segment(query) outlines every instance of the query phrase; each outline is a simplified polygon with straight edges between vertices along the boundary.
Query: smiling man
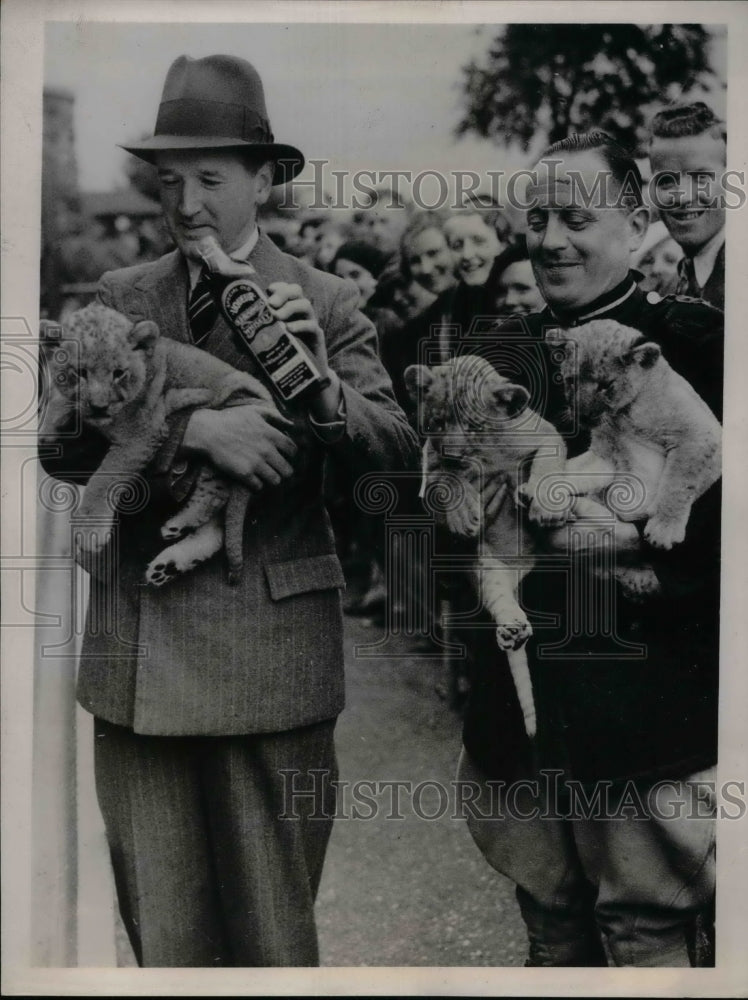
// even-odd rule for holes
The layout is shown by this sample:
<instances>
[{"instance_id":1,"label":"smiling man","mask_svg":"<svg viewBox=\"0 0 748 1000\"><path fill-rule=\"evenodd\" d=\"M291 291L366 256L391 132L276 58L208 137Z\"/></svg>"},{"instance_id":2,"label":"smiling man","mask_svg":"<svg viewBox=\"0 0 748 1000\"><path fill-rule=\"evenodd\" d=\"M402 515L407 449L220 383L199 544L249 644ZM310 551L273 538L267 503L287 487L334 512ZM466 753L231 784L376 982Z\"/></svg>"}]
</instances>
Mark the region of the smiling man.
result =
<instances>
[{"instance_id":1,"label":"smiling man","mask_svg":"<svg viewBox=\"0 0 748 1000\"><path fill-rule=\"evenodd\" d=\"M273 966L318 964L314 907L334 811L336 764L333 730L344 699L342 624L339 589L344 584L321 488L327 453L354 470L401 468L416 461L416 442L377 356L375 328L356 308L356 287L281 253L257 226L257 213L275 185L292 179L305 163L299 150L273 141L260 77L247 61L226 55L194 60L183 56L168 71L154 137L127 149L156 166L166 221L178 249L153 262L109 273L100 278L100 299L134 320L153 319L165 337L188 342L261 379L256 362L222 318L197 252L198 240L213 235L233 258L251 263L275 313L304 342L331 383L302 412L248 405L183 413L171 422L169 438L148 474L148 504L128 516L119 513L119 545L110 555L113 578L91 577L92 608L113 608L114 629L97 629L95 609L89 617L78 679L78 700L95 718L95 760L98 797L106 827L121 913L139 963L144 966ZM220 558L206 562L160 590L143 586L144 567L163 545L158 529L191 492L199 467L206 462L253 490L244 536L244 572L238 585L230 586ZM108 443L89 433L60 441L58 455L41 455L48 473L79 482L99 463Z\"/></svg>"},{"instance_id":2,"label":"smiling man","mask_svg":"<svg viewBox=\"0 0 748 1000\"><path fill-rule=\"evenodd\" d=\"M690 933L699 912L709 911L714 891L714 795L696 816L687 806L699 787L712 788L716 758L719 627L720 492L718 483L693 506L685 542L664 554L649 549L640 537L644 524L619 524L603 545L637 545L658 576L662 593L648 603L637 603L592 575L588 556L595 548L593 525L571 550L568 563L539 569L524 580L523 602L535 632L527 647L538 720L535 740L528 739L510 673L489 629L473 632L475 674L465 715L460 777L485 791L468 823L476 842L493 868L514 880L529 939L529 965L688 966ZM462 353L483 353L502 373L528 387L532 408L552 420L566 437L570 455L587 450L586 432L577 429L562 392L553 349L545 343L544 332L606 317L641 330L719 415L721 413L723 314L707 305L641 292L630 269L631 254L640 246L648 227L640 174L632 157L603 132L572 136L551 146L539 160L527 198L527 244L537 283L548 306L541 312L504 323L491 339L467 338ZM621 795L632 782L642 797L643 809L620 809ZM508 783L498 816L479 815L497 801L488 781ZM661 810L652 796L659 781L668 784L669 807ZM590 808L578 809L569 789L581 789Z\"/></svg>"},{"instance_id":3,"label":"smiling man","mask_svg":"<svg viewBox=\"0 0 748 1000\"><path fill-rule=\"evenodd\" d=\"M705 300L724 311L725 245L725 216L723 179L726 168L726 126L703 101L688 105L679 105L662 110L652 119L649 155L661 216L674 240L680 245L685 255L679 266L678 293Z\"/></svg>"}]
</instances>

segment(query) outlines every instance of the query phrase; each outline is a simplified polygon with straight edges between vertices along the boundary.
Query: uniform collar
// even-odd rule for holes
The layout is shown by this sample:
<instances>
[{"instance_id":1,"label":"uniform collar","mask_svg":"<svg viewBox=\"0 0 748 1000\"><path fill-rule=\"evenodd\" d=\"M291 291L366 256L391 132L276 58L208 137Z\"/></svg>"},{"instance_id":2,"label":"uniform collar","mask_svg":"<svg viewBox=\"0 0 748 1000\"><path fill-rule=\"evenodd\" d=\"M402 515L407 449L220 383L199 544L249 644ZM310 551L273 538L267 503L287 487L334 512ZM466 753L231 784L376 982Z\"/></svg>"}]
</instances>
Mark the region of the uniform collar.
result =
<instances>
[{"instance_id":1,"label":"uniform collar","mask_svg":"<svg viewBox=\"0 0 748 1000\"><path fill-rule=\"evenodd\" d=\"M617 310L633 296L637 289L634 273L630 271L626 278L614 288L592 302L585 305L578 311L555 311L548 306L546 308L551 317L565 327L575 326L593 319L602 317Z\"/></svg>"},{"instance_id":2,"label":"uniform collar","mask_svg":"<svg viewBox=\"0 0 748 1000\"><path fill-rule=\"evenodd\" d=\"M256 225L248 240L243 245L230 255L233 260L240 261L246 261L252 251L257 243L259 236L259 229ZM186 260L188 271L190 292L194 288L203 266L201 262L188 258Z\"/></svg>"}]
</instances>

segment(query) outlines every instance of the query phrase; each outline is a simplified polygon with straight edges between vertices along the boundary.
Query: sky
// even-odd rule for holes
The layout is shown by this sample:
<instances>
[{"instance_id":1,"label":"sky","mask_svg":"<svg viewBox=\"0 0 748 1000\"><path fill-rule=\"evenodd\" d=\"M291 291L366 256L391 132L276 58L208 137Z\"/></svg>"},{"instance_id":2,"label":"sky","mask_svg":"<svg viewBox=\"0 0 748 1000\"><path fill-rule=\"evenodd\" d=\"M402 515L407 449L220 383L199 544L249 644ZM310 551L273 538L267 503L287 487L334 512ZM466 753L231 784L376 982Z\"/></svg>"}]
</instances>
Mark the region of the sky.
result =
<instances>
[{"instance_id":1,"label":"sky","mask_svg":"<svg viewBox=\"0 0 748 1000\"><path fill-rule=\"evenodd\" d=\"M269 115L276 140L296 144L308 158L329 158L337 169L496 169L496 147L487 141L469 138L456 143L451 134L460 117L459 68L486 47L486 39L477 36L475 26L425 25L122 25L76 22L48 25L45 49L45 85L66 87L75 94L75 127L80 182L82 190L105 190L122 182L126 155L115 146L152 131L166 71L173 60L181 54L200 57L219 52L240 56L255 64L263 80Z\"/></svg>"},{"instance_id":2,"label":"sky","mask_svg":"<svg viewBox=\"0 0 748 1000\"><path fill-rule=\"evenodd\" d=\"M83 191L104 191L125 184L124 166L128 156L116 146L152 132L168 65L180 54L200 57L219 52L244 57L256 66L264 82L268 111L276 139L298 146L308 159L329 158L332 169L418 170L511 170L526 165L516 152L513 160L489 141L474 137L453 138L461 114L460 93L461 66L484 52L497 26L377 24L153 24L99 23L82 20L47 24L45 44L45 85L69 88L75 96L75 131L80 186Z\"/></svg>"}]
</instances>

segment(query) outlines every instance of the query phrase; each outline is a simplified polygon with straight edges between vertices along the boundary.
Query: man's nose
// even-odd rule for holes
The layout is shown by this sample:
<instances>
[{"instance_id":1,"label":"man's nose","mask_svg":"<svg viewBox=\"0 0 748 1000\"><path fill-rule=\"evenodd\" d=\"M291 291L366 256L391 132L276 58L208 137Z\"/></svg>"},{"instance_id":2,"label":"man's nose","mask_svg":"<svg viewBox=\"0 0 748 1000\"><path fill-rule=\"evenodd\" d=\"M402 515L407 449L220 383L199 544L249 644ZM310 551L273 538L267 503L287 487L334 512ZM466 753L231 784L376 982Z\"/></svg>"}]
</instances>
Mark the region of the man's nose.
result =
<instances>
[{"instance_id":1,"label":"man's nose","mask_svg":"<svg viewBox=\"0 0 748 1000\"><path fill-rule=\"evenodd\" d=\"M186 180L181 187L178 209L181 215L186 218L194 217L199 211L201 207L201 203L197 186Z\"/></svg>"},{"instance_id":2,"label":"man's nose","mask_svg":"<svg viewBox=\"0 0 748 1000\"><path fill-rule=\"evenodd\" d=\"M548 219L542 238L542 245L544 249L551 250L564 248L567 244L567 233L566 228L561 221L556 217L555 213L551 212Z\"/></svg>"}]
</instances>

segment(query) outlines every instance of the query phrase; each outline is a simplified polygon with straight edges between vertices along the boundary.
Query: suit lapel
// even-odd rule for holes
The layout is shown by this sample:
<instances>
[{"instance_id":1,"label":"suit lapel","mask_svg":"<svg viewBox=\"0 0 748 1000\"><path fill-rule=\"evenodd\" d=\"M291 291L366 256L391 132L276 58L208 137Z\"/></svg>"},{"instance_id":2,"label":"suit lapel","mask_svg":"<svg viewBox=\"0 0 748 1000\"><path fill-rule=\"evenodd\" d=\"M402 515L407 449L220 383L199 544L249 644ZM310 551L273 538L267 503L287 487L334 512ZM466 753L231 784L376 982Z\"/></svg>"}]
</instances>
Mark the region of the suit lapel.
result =
<instances>
[{"instance_id":1,"label":"suit lapel","mask_svg":"<svg viewBox=\"0 0 748 1000\"><path fill-rule=\"evenodd\" d=\"M158 324L161 334L179 342L191 342L187 317L187 300L188 278L186 265L180 252L175 250L157 261L140 276L129 291L129 311L131 315L138 314L151 319Z\"/></svg>"}]
</instances>

